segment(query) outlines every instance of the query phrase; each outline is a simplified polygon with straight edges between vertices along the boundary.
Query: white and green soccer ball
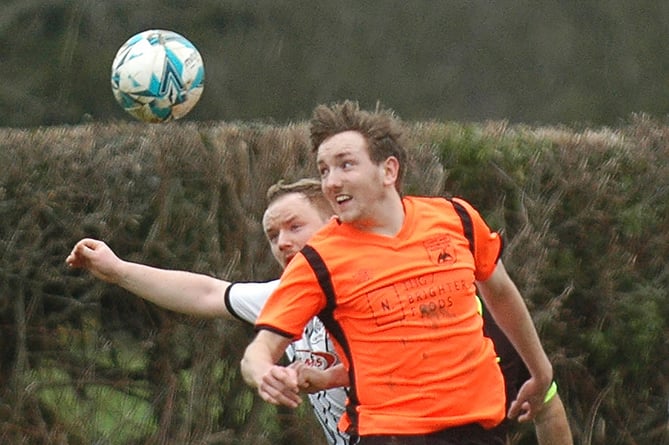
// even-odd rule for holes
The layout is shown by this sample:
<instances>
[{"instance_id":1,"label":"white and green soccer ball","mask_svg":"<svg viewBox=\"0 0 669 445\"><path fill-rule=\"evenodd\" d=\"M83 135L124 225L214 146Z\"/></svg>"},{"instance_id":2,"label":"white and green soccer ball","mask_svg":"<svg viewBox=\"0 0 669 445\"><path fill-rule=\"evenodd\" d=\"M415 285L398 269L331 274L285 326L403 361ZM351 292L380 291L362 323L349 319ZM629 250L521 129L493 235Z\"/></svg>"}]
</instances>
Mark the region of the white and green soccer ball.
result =
<instances>
[{"instance_id":1,"label":"white and green soccer ball","mask_svg":"<svg viewBox=\"0 0 669 445\"><path fill-rule=\"evenodd\" d=\"M168 30L148 30L137 34L126 41L118 51L112 63L111 78L111 86L115 98L122 108L137 119L147 122L165 122L183 117L192 109L199 100L204 87L204 66L202 58L196 47L182 35Z\"/></svg>"}]
</instances>

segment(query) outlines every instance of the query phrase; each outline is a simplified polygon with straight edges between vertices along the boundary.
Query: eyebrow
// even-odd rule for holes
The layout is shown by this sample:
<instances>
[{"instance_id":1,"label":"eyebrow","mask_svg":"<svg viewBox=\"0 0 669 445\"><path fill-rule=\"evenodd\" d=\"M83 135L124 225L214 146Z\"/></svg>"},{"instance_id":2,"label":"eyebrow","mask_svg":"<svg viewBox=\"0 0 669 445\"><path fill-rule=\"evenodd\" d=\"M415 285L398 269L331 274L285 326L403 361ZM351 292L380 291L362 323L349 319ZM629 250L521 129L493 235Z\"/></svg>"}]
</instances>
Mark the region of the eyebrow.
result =
<instances>
[{"instance_id":1,"label":"eyebrow","mask_svg":"<svg viewBox=\"0 0 669 445\"><path fill-rule=\"evenodd\" d=\"M296 220L300 219L300 215L296 214L293 214L293 215L286 219L283 223L284 224L288 224L292 223Z\"/></svg>"},{"instance_id":2,"label":"eyebrow","mask_svg":"<svg viewBox=\"0 0 669 445\"><path fill-rule=\"evenodd\" d=\"M293 214L287 218L281 221L278 225L279 226L292 223L293 222L297 219L299 219L301 215L300 215L296 213ZM267 233L277 230L274 228L267 228L267 227L263 225L263 230Z\"/></svg>"},{"instance_id":3,"label":"eyebrow","mask_svg":"<svg viewBox=\"0 0 669 445\"><path fill-rule=\"evenodd\" d=\"M343 158L350 157L354 157L354 154L349 150L351 149L344 149L344 151L336 154L334 157L335 160L339 160ZM325 162L321 158L317 158L317 164L321 164Z\"/></svg>"}]
</instances>

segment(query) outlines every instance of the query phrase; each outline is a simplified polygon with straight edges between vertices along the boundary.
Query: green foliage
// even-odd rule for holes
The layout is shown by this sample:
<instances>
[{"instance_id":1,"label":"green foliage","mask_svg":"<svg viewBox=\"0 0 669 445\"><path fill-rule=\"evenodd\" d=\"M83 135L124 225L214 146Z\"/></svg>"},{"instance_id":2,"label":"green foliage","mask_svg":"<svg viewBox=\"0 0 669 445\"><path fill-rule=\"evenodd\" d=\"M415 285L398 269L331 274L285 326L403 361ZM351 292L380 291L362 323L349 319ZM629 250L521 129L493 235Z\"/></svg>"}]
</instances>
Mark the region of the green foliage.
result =
<instances>
[{"instance_id":1,"label":"green foliage","mask_svg":"<svg viewBox=\"0 0 669 445\"><path fill-rule=\"evenodd\" d=\"M260 401L239 377L239 359L253 332L235 321L214 320L202 321L170 313L79 272L66 270L63 261L76 240L88 236L104 239L124 258L168 268L191 270L234 280L270 279L279 273L266 247L260 224L267 187L282 177L291 180L315 174L304 123L279 126L260 123L230 123L118 124L0 130L0 328L0 443L148 443L311 444L323 437L307 405L296 411L278 410ZM669 311L667 302L669 242L665 228L669 227L669 126L640 114L614 128L582 129L512 125L507 122L466 123L414 122L410 125L411 163L405 188L410 194L455 194L469 199L505 238L504 262L525 297L552 361L578 444L666 443L666 423ZM514 444L533 443L531 427L515 430Z\"/></svg>"},{"instance_id":2,"label":"green foliage","mask_svg":"<svg viewBox=\"0 0 669 445\"><path fill-rule=\"evenodd\" d=\"M49 413L71 439L70 443L89 443L93 440L101 440L112 445L122 445L135 442L153 433L157 427L151 403L139 395L132 395L123 390L114 389L108 385L91 383L83 385L74 381L54 363L48 367L35 371L29 378L44 411Z\"/></svg>"}]
</instances>

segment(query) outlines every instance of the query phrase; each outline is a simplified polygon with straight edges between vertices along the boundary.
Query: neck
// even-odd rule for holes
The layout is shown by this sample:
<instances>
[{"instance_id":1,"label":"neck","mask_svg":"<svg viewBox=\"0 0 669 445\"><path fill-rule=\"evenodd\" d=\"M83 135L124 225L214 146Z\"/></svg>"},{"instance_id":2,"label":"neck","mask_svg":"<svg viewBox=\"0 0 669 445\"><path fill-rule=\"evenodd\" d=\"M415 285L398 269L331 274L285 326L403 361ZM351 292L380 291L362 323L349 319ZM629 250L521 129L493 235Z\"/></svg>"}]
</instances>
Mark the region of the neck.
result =
<instances>
[{"instance_id":1,"label":"neck","mask_svg":"<svg viewBox=\"0 0 669 445\"><path fill-rule=\"evenodd\" d=\"M374 233L380 235L391 237L397 236L403 225L405 214L401 197L397 194L393 194L384 200L377 201L376 207L373 212L374 216L367 219L357 221L351 224L356 228L361 231Z\"/></svg>"}]
</instances>

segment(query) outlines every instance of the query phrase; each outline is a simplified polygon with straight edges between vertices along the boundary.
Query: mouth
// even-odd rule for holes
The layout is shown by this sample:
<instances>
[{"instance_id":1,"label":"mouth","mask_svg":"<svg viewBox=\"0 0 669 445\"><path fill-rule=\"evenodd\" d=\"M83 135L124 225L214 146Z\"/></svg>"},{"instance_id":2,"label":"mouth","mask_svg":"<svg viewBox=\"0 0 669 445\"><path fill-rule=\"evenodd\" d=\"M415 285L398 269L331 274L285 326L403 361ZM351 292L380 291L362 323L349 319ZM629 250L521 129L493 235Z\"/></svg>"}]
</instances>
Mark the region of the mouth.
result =
<instances>
[{"instance_id":1,"label":"mouth","mask_svg":"<svg viewBox=\"0 0 669 445\"><path fill-rule=\"evenodd\" d=\"M341 205L351 200L352 198L352 196L347 194L341 194L336 196L335 197L335 202L339 205Z\"/></svg>"},{"instance_id":2,"label":"mouth","mask_svg":"<svg viewBox=\"0 0 669 445\"><path fill-rule=\"evenodd\" d=\"M287 266L290 262L296 255L295 253L290 253L292 254L289 254L284 257L285 265Z\"/></svg>"}]
</instances>

